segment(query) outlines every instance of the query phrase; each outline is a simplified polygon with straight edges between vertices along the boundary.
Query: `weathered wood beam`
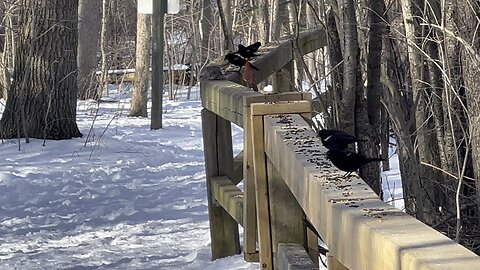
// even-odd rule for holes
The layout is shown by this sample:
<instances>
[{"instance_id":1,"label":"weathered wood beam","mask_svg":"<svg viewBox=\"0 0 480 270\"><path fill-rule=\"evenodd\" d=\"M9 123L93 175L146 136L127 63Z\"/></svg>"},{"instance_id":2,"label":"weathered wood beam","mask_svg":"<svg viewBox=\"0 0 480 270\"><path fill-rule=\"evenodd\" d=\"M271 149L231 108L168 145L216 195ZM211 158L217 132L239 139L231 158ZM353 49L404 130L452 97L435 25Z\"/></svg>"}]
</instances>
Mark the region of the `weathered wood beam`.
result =
<instances>
[{"instance_id":1,"label":"weathered wood beam","mask_svg":"<svg viewBox=\"0 0 480 270\"><path fill-rule=\"evenodd\" d=\"M243 123L244 107L250 107L251 103L289 101L302 100L311 98L310 93L301 93L295 92L266 95L255 92L248 88L230 81L223 81L213 80L202 82L201 91L202 104L204 108L241 127L243 127Z\"/></svg>"},{"instance_id":2,"label":"weathered wood beam","mask_svg":"<svg viewBox=\"0 0 480 270\"><path fill-rule=\"evenodd\" d=\"M297 44L300 54L303 55L307 54L324 47L327 45L327 40L326 33L324 29L318 29L316 30L310 31L308 32L300 33Z\"/></svg>"},{"instance_id":3,"label":"weathered wood beam","mask_svg":"<svg viewBox=\"0 0 480 270\"><path fill-rule=\"evenodd\" d=\"M258 241L260 252L260 263L263 270L273 270L273 260L271 234L271 219L269 203L270 203L269 193L267 181L267 176L266 159L264 149L264 139L263 116L254 115L252 114L250 119L252 127L250 131L252 140L252 147L254 176L255 182L256 196L258 236Z\"/></svg>"},{"instance_id":4,"label":"weathered wood beam","mask_svg":"<svg viewBox=\"0 0 480 270\"><path fill-rule=\"evenodd\" d=\"M264 115L274 114L297 113L307 116L311 113L311 94L302 94L302 98L307 100L282 101L255 103L251 103L249 109L246 113L250 116L247 129L251 136L249 139L252 145L252 150L253 172L257 210L257 218L260 255L260 261L263 270L276 269L276 254L277 243L285 240L303 244L307 246L304 232L303 215L302 210L281 178L272 165L266 166L269 162L265 155L264 144ZM289 217L285 215L285 211L289 213ZM247 146L247 153L251 150ZM271 96L281 96L281 94Z\"/></svg>"},{"instance_id":5,"label":"weathered wood beam","mask_svg":"<svg viewBox=\"0 0 480 270\"><path fill-rule=\"evenodd\" d=\"M264 116L265 152L279 172L300 204L308 218L320 234L329 248L330 254L349 269L396 269L423 269L427 270L446 269L480 269L480 257L447 237L408 215L381 201L362 179L357 176L343 178L344 173L335 168L325 157L326 150L305 121L298 115L286 115L282 116Z\"/></svg>"},{"instance_id":6,"label":"weathered wood beam","mask_svg":"<svg viewBox=\"0 0 480 270\"><path fill-rule=\"evenodd\" d=\"M258 239L256 213L256 198L255 194L256 192L253 162L253 148L252 133L251 131L252 127L251 116L249 108L245 106L244 123L244 164L243 168L244 182L244 221L243 225L244 231L244 259L250 262L254 261L259 263L259 251L257 251L257 241Z\"/></svg>"},{"instance_id":7,"label":"weathered wood beam","mask_svg":"<svg viewBox=\"0 0 480 270\"><path fill-rule=\"evenodd\" d=\"M294 46L293 42L297 42L296 46L298 46L299 52L303 55L324 47L327 43L326 34L324 29L317 29L315 30L301 33L298 38L298 42L291 38L281 40L278 44L267 44L263 46L269 49L267 51L260 50L260 56L256 57L252 64L258 67L259 71L254 71L255 77L257 82L263 81L290 63L294 58ZM230 72L227 76L227 80L233 81L241 84L245 84L242 80L239 72Z\"/></svg>"},{"instance_id":8,"label":"weathered wood beam","mask_svg":"<svg viewBox=\"0 0 480 270\"><path fill-rule=\"evenodd\" d=\"M241 127L243 127L243 123L244 97L257 96L262 96L262 95L246 87L230 81L203 81L201 87L201 94L202 104L204 108Z\"/></svg>"},{"instance_id":9,"label":"weathered wood beam","mask_svg":"<svg viewBox=\"0 0 480 270\"><path fill-rule=\"evenodd\" d=\"M279 102L275 104L272 104L268 106L264 106L264 103L251 104L251 111L252 115L264 115L280 113L284 112L295 113L302 113L311 111L311 102L307 100L302 100L298 101L293 101Z\"/></svg>"},{"instance_id":10,"label":"weathered wood beam","mask_svg":"<svg viewBox=\"0 0 480 270\"><path fill-rule=\"evenodd\" d=\"M224 176L219 176L211 179L211 183L212 193L214 197L217 201L230 215L237 223L243 226L243 203L244 198L243 193L228 177Z\"/></svg>"},{"instance_id":11,"label":"weathered wood beam","mask_svg":"<svg viewBox=\"0 0 480 270\"><path fill-rule=\"evenodd\" d=\"M312 270L319 269L314 264L307 253L304 248L301 244L293 243L278 243L278 259L277 257L278 264L278 270Z\"/></svg>"},{"instance_id":12,"label":"weathered wood beam","mask_svg":"<svg viewBox=\"0 0 480 270\"><path fill-rule=\"evenodd\" d=\"M231 123L207 110L202 109L202 123L205 164L205 170L207 186L208 211L209 215L212 258L213 260L241 253L239 238L238 224L215 199L212 193L212 179L218 176L226 175L233 170L233 156L231 130Z\"/></svg>"},{"instance_id":13,"label":"weathered wood beam","mask_svg":"<svg viewBox=\"0 0 480 270\"><path fill-rule=\"evenodd\" d=\"M297 202L283 179L280 176L268 158L267 161L267 166L269 201L271 228L271 236L274 264L274 269L279 269L280 252L278 249L280 243L298 243L302 249L305 253L305 247L308 247L307 236L305 232L306 228L304 221L305 217L302 209ZM318 239L317 237L315 245L318 246Z\"/></svg>"},{"instance_id":14,"label":"weathered wood beam","mask_svg":"<svg viewBox=\"0 0 480 270\"><path fill-rule=\"evenodd\" d=\"M230 177L234 185L235 184L236 185L240 183L243 179L243 173L244 155L244 151L241 151L238 155L234 157L234 162L233 171Z\"/></svg>"}]
</instances>

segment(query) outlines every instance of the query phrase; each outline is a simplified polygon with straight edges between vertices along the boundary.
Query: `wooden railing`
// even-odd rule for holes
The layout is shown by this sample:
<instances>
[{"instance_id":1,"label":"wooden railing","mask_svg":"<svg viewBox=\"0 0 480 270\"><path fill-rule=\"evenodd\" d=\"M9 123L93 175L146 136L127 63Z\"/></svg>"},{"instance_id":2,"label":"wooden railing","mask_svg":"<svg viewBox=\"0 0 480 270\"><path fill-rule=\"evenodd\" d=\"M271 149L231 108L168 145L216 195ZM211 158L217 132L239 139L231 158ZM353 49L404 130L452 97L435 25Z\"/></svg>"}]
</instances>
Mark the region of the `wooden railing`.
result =
<instances>
[{"instance_id":1,"label":"wooden railing","mask_svg":"<svg viewBox=\"0 0 480 270\"><path fill-rule=\"evenodd\" d=\"M306 93L283 93L268 95L259 94L232 81L202 81L201 86L203 131L211 239L212 258L215 259L241 253L241 246L239 240L238 223L244 228L243 245L244 258L248 261L260 261L260 269L315 269L318 265L318 237L307 228L305 220L309 221L330 249L327 256L329 269L382 269L480 269L480 257L415 219L380 200L364 181L355 175L347 178L325 158L325 149L307 122L311 114L311 95ZM271 64L271 73L278 71L293 60L293 52L287 60L269 61L269 57L280 54L276 51L290 46L283 44L254 63L263 71ZM244 129L244 150L238 157L233 157L231 130L231 122ZM307 44L317 44L312 50L324 44L319 40ZM236 186L243 178L243 191ZM268 72L256 78L266 79ZM303 36L313 38L313 34ZM324 37L320 32L319 39Z\"/></svg>"}]
</instances>

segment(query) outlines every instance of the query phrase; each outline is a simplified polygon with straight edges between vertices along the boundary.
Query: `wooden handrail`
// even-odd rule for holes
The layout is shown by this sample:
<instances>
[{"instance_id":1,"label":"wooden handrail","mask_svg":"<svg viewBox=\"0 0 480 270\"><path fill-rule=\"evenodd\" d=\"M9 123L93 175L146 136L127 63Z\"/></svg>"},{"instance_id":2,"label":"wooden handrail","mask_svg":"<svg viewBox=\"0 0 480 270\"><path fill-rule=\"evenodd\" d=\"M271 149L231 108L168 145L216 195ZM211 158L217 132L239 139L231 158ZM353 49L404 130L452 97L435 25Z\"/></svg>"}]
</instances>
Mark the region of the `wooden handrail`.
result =
<instances>
[{"instance_id":1,"label":"wooden handrail","mask_svg":"<svg viewBox=\"0 0 480 270\"><path fill-rule=\"evenodd\" d=\"M255 78L258 83L263 81L292 62L295 57L294 52L296 48L302 56L324 47L327 44L326 33L323 28L313 30L304 32L299 34L298 39L294 39L291 37L286 37L276 43L264 44L260 52L260 56L255 58L252 62L255 66L259 68L259 71L255 71ZM235 82L241 84L245 84L241 78L240 73L236 72L231 72L226 75L225 80Z\"/></svg>"},{"instance_id":2,"label":"wooden handrail","mask_svg":"<svg viewBox=\"0 0 480 270\"><path fill-rule=\"evenodd\" d=\"M309 219L328 246L330 254L349 269L413 269L480 269L480 257L447 237L417 220L380 200L362 179L355 175L347 178L342 177L344 173L333 167L331 163L324 158L326 150L309 126L298 114L284 115L279 122L279 116L264 116L265 153L277 169Z\"/></svg>"},{"instance_id":3,"label":"wooden handrail","mask_svg":"<svg viewBox=\"0 0 480 270\"><path fill-rule=\"evenodd\" d=\"M310 95L309 93L290 92L271 95L266 95L255 92L246 87L236 83L228 81L206 81L202 83L201 93L202 103L204 108L241 127L243 126L244 109L254 103L288 101L301 100Z\"/></svg>"},{"instance_id":4,"label":"wooden handrail","mask_svg":"<svg viewBox=\"0 0 480 270\"><path fill-rule=\"evenodd\" d=\"M303 93L286 93L270 95L263 95L241 85L239 73L235 72L226 75L223 80L203 81L201 85L202 110L208 198L212 240L212 258L218 258L239 253L238 224L244 225L244 258L249 261L260 261L262 269L271 269L292 263L280 261L278 255L288 255L283 245L277 250L277 243L294 241L296 250L305 255L300 246L307 248L311 258L318 259L317 242L304 227L300 218L307 218L329 247L328 259L332 269L403 269L429 269L480 269L480 257L414 218L385 203L356 174L347 178L325 158L326 149L322 146L315 133L301 116L308 118L311 112L311 95ZM297 40L286 40L273 47L253 62L260 70L255 75L258 83L291 63L295 54L306 54L325 45L325 33L322 29L301 34ZM241 175L233 159L230 122L244 128L243 178L245 178L243 191L236 186L238 180L231 177ZM257 239L260 249L260 254L256 250ZM285 233L291 233L291 238L284 237Z\"/></svg>"}]
</instances>

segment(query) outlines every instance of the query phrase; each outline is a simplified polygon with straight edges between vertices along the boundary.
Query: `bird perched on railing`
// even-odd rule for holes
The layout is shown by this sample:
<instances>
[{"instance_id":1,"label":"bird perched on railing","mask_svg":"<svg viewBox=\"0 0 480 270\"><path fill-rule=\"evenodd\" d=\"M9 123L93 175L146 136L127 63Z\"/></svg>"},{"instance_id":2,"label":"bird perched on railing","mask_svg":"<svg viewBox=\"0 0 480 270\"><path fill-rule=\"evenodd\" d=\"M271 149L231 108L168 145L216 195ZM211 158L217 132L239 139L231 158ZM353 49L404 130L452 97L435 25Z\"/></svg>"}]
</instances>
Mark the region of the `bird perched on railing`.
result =
<instances>
[{"instance_id":1,"label":"bird perched on railing","mask_svg":"<svg viewBox=\"0 0 480 270\"><path fill-rule=\"evenodd\" d=\"M241 44L238 45L238 49L237 53L239 54L246 59L253 58L251 57L259 56L259 54L255 54L258 50L261 45L261 42L256 42L250 45L246 46L245 46Z\"/></svg>"},{"instance_id":2,"label":"bird perched on railing","mask_svg":"<svg viewBox=\"0 0 480 270\"><path fill-rule=\"evenodd\" d=\"M318 130L318 135L320 138L322 143L327 149L336 150L343 150L347 148L349 144L357 142L363 142L367 141L356 137L339 130L328 129Z\"/></svg>"},{"instance_id":3,"label":"bird perched on railing","mask_svg":"<svg viewBox=\"0 0 480 270\"><path fill-rule=\"evenodd\" d=\"M239 67L244 67L247 61L243 58L233 53L229 53L225 56L224 60L228 60L229 63ZM250 67L258 71L259 69L250 63Z\"/></svg>"},{"instance_id":4,"label":"bird perched on railing","mask_svg":"<svg viewBox=\"0 0 480 270\"><path fill-rule=\"evenodd\" d=\"M346 172L345 176L349 176L353 172L357 170L361 167L369 163L382 161L385 159L379 158L368 158L361 154L347 150L340 150L332 149L327 151L327 158L339 169Z\"/></svg>"}]
</instances>

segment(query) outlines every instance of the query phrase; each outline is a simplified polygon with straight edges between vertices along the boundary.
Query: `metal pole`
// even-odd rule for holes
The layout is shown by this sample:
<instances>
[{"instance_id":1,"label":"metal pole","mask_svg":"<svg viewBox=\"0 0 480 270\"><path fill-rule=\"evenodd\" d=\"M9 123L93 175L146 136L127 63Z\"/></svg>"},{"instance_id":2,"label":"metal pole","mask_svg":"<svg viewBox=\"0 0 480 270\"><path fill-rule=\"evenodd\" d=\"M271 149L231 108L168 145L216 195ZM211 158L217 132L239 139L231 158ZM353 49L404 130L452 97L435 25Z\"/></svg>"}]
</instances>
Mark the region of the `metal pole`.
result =
<instances>
[{"instance_id":1,"label":"metal pole","mask_svg":"<svg viewBox=\"0 0 480 270\"><path fill-rule=\"evenodd\" d=\"M163 95L164 75L163 70L164 62L163 64L164 46L164 16L167 10L167 4L166 0L153 0L152 33L152 86L151 97L152 101L151 114L151 130L162 128Z\"/></svg>"}]
</instances>

